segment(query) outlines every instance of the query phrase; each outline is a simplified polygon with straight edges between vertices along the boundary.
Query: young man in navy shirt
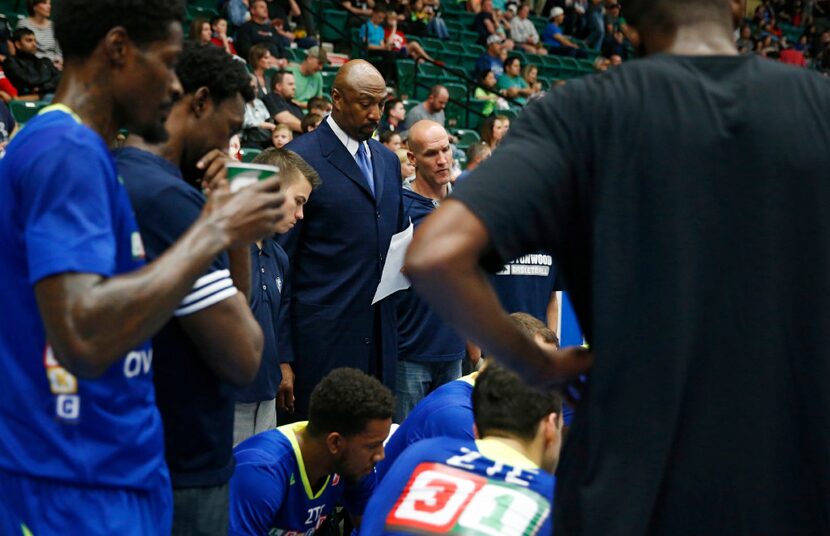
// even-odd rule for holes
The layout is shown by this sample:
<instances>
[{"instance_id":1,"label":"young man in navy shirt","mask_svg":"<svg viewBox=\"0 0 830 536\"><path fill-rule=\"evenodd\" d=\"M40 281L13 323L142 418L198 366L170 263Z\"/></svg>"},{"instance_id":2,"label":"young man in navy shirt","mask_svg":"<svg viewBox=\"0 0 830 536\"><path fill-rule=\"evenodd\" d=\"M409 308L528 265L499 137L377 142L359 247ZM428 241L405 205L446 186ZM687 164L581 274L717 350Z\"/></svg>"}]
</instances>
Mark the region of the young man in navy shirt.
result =
<instances>
[{"instance_id":1,"label":"young man in navy shirt","mask_svg":"<svg viewBox=\"0 0 830 536\"><path fill-rule=\"evenodd\" d=\"M228 481L233 471L232 449L234 409L233 388L252 382L259 368L264 336L244 297L250 290L250 259L247 245L216 256L175 311L174 316L153 339L156 361L154 381L165 433L166 460L170 469L174 493L173 534L223 534L227 529ZM230 136L241 128L245 101L254 97L245 68L217 47L188 45L175 68L185 93L172 108L167 124L171 136L165 144L153 144L131 134L125 148L116 152L116 162L131 200L149 259L159 258L197 220L206 200L201 190L204 172L197 163L205 157L218 168L224 163L219 150L227 147Z\"/></svg>"},{"instance_id":2,"label":"young man in navy shirt","mask_svg":"<svg viewBox=\"0 0 830 536\"><path fill-rule=\"evenodd\" d=\"M471 398L479 439L434 438L421 441L408 448L395 462L372 496L362 520L361 533L373 536L415 534L500 534L511 536L552 533L552 508L555 480L552 474L558 462L562 438L561 397L551 389L534 389L524 384L517 374L496 364L491 364L478 376Z\"/></svg>"},{"instance_id":3,"label":"young man in navy shirt","mask_svg":"<svg viewBox=\"0 0 830 536\"><path fill-rule=\"evenodd\" d=\"M399 293L396 297L398 320L398 361L396 392L396 422L402 422L417 403L433 390L461 376L461 362L465 354L465 343L417 294L412 288ZM447 132L442 125L430 120L423 120L413 124L408 136L410 162L416 167L415 179L404 186L403 195L404 216L412 221L416 227L431 213L450 192L452 161L452 151Z\"/></svg>"},{"instance_id":4,"label":"young man in navy shirt","mask_svg":"<svg viewBox=\"0 0 830 536\"><path fill-rule=\"evenodd\" d=\"M294 375L291 365L293 361L293 348L291 344L288 287L287 282L289 267L288 257L283 248L271 237L259 241L250 248L252 271L251 309L264 334L264 346L260 368L254 382L237 392L234 426L234 446L253 435L276 428L277 422L276 410L294 412L294 397L293 393ZM321 181L316 171L294 152L286 149L271 148L258 155L252 163L279 167L281 187L286 199L284 207L287 216L278 225L276 234L285 234L304 218L303 207L310 197L312 190L320 185Z\"/></svg>"},{"instance_id":5,"label":"young man in navy shirt","mask_svg":"<svg viewBox=\"0 0 830 536\"><path fill-rule=\"evenodd\" d=\"M54 7L54 30L64 52L65 70L53 104L30 122L9 145L0 167L0 298L15 309L0 325L0 414L0 527L36 534L166 534L170 531L172 508L169 477L163 455L163 434L151 377L153 354L148 339L165 323L213 259L221 250L248 243L272 232L280 216L278 181L272 180L236 197L217 191L195 225L161 259L145 266L143 246L126 191L119 181L107 144L121 127L155 140L165 139L164 117L181 88L172 68L181 50L183 3L167 0L88 2L84 0L64 0Z\"/></svg>"},{"instance_id":6,"label":"young man in navy shirt","mask_svg":"<svg viewBox=\"0 0 830 536\"><path fill-rule=\"evenodd\" d=\"M356 369L340 368L332 371L314 389L311 395L308 421L301 421L253 436L235 448L237 466L231 484L230 534L234 536L266 536L270 534L300 534L311 536L325 523L340 500L344 504L355 526L359 527L364 508L376 484L375 466L384 456L384 441L389 434L393 409L392 393L376 379Z\"/></svg>"}]
</instances>

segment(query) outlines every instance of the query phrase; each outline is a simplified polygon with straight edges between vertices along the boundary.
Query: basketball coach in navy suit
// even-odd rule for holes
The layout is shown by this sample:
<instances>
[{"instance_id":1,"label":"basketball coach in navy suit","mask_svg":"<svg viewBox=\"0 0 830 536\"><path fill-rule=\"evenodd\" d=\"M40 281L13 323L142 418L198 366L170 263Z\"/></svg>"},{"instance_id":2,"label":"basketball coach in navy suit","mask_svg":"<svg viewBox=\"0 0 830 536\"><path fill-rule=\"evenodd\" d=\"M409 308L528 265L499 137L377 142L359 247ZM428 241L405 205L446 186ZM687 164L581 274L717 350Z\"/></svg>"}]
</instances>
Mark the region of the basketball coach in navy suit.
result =
<instances>
[{"instance_id":1,"label":"basketball coach in navy suit","mask_svg":"<svg viewBox=\"0 0 830 536\"><path fill-rule=\"evenodd\" d=\"M371 302L377 288L392 235L403 229L401 172L398 157L371 137L377 128L386 91L384 79L372 65L362 60L354 60L344 65L337 74L332 92L333 110L317 129L298 138L287 146L305 159L320 175L322 182L304 209L305 218L280 240L290 259L291 326L295 358L295 418L306 418L311 389L332 369L345 366L361 369L377 377L394 392L397 357L396 316L392 300L386 299L373 306Z\"/></svg>"}]
</instances>

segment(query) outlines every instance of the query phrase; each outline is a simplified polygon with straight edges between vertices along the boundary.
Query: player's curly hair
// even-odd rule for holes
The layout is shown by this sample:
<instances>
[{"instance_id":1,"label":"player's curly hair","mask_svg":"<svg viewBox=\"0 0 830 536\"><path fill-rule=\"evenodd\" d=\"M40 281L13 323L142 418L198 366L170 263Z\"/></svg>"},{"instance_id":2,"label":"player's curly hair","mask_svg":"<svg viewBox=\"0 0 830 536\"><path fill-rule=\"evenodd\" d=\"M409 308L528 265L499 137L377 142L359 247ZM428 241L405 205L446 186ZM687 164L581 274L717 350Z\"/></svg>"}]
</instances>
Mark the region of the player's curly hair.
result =
<instances>
[{"instance_id":1,"label":"player's curly hair","mask_svg":"<svg viewBox=\"0 0 830 536\"><path fill-rule=\"evenodd\" d=\"M88 58L104 37L111 29L119 26L124 27L130 39L140 46L167 38L171 22L182 22L185 11L184 0L61 0L54 3L52 14L54 33L61 47L65 60Z\"/></svg>"},{"instance_id":2,"label":"player's curly hair","mask_svg":"<svg viewBox=\"0 0 830 536\"><path fill-rule=\"evenodd\" d=\"M551 413L562 414L562 397L551 389L539 389L528 386L517 373L489 360L487 366L477 377L472 396L474 418L479 434L483 438L493 435L511 435L527 441L532 441L536 435L538 426L541 420Z\"/></svg>"},{"instance_id":3,"label":"player's curly hair","mask_svg":"<svg viewBox=\"0 0 830 536\"><path fill-rule=\"evenodd\" d=\"M202 87L208 88L212 99L216 104L239 93L246 102L252 101L255 96L250 77L243 63L234 59L219 47L188 42L185 46L176 66L176 72L185 94L192 94Z\"/></svg>"},{"instance_id":4,"label":"player's curly hair","mask_svg":"<svg viewBox=\"0 0 830 536\"><path fill-rule=\"evenodd\" d=\"M369 421L377 419L390 419L393 414L394 403L392 392L376 379L356 369L348 368L338 368L329 373L314 389L311 395L307 430L310 435L317 437L335 432L345 436L352 436L364 431Z\"/></svg>"}]
</instances>

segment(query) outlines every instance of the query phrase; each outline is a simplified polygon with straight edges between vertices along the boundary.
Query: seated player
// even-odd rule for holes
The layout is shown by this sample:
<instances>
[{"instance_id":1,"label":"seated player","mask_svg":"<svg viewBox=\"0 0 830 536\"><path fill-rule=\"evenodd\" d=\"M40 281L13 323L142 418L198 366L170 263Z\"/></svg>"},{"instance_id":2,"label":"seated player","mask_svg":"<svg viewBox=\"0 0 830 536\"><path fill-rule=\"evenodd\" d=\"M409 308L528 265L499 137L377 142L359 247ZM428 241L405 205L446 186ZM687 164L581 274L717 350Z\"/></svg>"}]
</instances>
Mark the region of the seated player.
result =
<instances>
[{"instance_id":1,"label":"seated player","mask_svg":"<svg viewBox=\"0 0 830 536\"><path fill-rule=\"evenodd\" d=\"M419 402L387 442L384 460L377 465L378 480L382 480L397 458L405 449L414 443L425 439L443 436L467 440L474 440L472 394L478 371L441 386ZM515 324L539 344L559 346L557 336L541 322L529 315L522 313L510 315Z\"/></svg>"},{"instance_id":2,"label":"seated player","mask_svg":"<svg viewBox=\"0 0 830 536\"><path fill-rule=\"evenodd\" d=\"M561 446L562 419L561 415L562 401L556 391L535 389L524 384L517 374L492 362L478 377L473 392L473 411L480 440L439 437L421 441L411 446L398 458L372 496L362 520L362 535L448 534L516 536L534 534L552 534L551 512L555 481L553 476Z\"/></svg>"},{"instance_id":3,"label":"seated player","mask_svg":"<svg viewBox=\"0 0 830 536\"><path fill-rule=\"evenodd\" d=\"M308 421L298 422L256 435L243 442L235 449L236 469L230 483L230 535L300 534L312 536L332 513L337 503L342 501L357 527L366 504L376 484L375 466L384 456L383 443L389 432L394 409L392 393L377 380L355 369L342 368L334 370L317 385L311 395Z\"/></svg>"}]
</instances>

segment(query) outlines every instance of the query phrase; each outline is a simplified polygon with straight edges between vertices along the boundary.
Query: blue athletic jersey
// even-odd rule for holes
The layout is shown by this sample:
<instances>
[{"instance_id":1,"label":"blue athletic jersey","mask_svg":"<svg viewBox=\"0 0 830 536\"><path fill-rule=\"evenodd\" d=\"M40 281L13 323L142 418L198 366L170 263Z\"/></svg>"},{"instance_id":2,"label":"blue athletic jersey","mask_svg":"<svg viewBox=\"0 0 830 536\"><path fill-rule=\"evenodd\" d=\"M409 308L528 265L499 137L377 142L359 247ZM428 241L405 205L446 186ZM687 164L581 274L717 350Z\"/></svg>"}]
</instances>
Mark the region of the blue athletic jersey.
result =
<instances>
[{"instance_id":1,"label":"blue athletic jersey","mask_svg":"<svg viewBox=\"0 0 830 536\"><path fill-rule=\"evenodd\" d=\"M368 536L422 534L463 534L469 536L513 536L550 535L552 531L551 511L555 481L553 476L541 470L521 454L494 439L472 441L444 437L425 440L411 446L398 459L374 493L363 516L360 533Z\"/></svg>"},{"instance_id":2,"label":"blue athletic jersey","mask_svg":"<svg viewBox=\"0 0 830 536\"><path fill-rule=\"evenodd\" d=\"M370 496L375 488L376 478L374 473L355 483L348 483L336 473L330 475L320 490L312 492L295 434L306 427L308 421L301 421L253 436L238 445L234 450L236 461L236 469L230 481L230 535L310 536L314 534L341 500L351 515L361 515Z\"/></svg>"},{"instance_id":3,"label":"blue athletic jersey","mask_svg":"<svg viewBox=\"0 0 830 536\"><path fill-rule=\"evenodd\" d=\"M416 405L404 421L392 435L385 447L385 458L378 464L376 469L379 481L383 479L389 469L404 450L414 443L425 439L443 436L467 440L474 440L473 426L474 422L471 398L475 379L478 373L473 374L445 384L428 395Z\"/></svg>"},{"instance_id":4,"label":"blue athletic jersey","mask_svg":"<svg viewBox=\"0 0 830 536\"><path fill-rule=\"evenodd\" d=\"M547 325L547 308L554 292L562 289L551 255L540 253L527 255L516 259L505 265L501 272L490 275L490 279L502 305L508 313L521 312L528 313Z\"/></svg>"},{"instance_id":5,"label":"blue athletic jersey","mask_svg":"<svg viewBox=\"0 0 830 536\"><path fill-rule=\"evenodd\" d=\"M115 165L104 141L65 107L52 105L26 125L9 145L0 166L0 303L9 308L0 323L0 454L0 470L75 485L146 489L169 485L160 417L155 404L151 373L152 351L149 341L136 347L95 380L78 379L59 365L48 344L33 289L43 278L68 272L89 273L110 277L137 269L144 264L144 250L127 194L117 177Z\"/></svg>"}]
</instances>

